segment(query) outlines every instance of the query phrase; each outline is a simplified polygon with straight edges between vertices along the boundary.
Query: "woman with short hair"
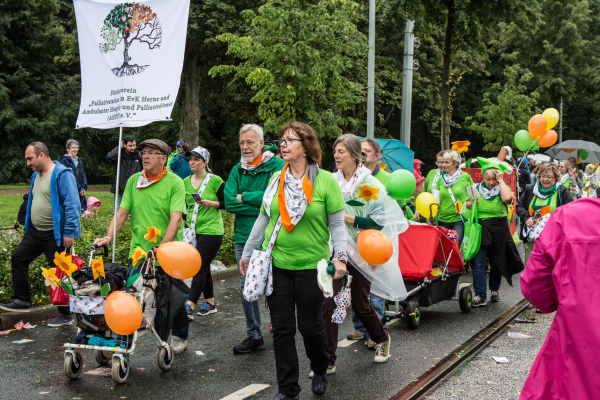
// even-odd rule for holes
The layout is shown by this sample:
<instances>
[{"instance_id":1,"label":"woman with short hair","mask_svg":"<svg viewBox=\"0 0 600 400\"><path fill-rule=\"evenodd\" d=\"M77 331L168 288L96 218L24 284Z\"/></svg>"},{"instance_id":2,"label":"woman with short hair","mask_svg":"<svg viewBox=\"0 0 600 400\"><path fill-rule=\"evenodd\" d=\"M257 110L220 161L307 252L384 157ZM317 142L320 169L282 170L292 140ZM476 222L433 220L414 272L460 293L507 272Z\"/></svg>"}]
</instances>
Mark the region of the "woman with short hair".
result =
<instances>
[{"instance_id":1,"label":"woman with short hair","mask_svg":"<svg viewBox=\"0 0 600 400\"><path fill-rule=\"evenodd\" d=\"M85 197L87 190L87 179L84 170L83 164L81 160L77 155L79 150L79 143L73 139L69 139L66 144L67 153L60 157L59 162L65 166L71 169L75 178L79 195L81 207L81 211L84 212L88 209L87 201Z\"/></svg>"},{"instance_id":2,"label":"woman with short hair","mask_svg":"<svg viewBox=\"0 0 600 400\"><path fill-rule=\"evenodd\" d=\"M279 392L273 400L297 399L301 389L298 382L299 368L295 341L296 323L304 341L304 347L314 373L312 389L314 395L323 395L328 387L327 370L329 363L327 351L327 340L322 318L324 295L317 282L317 264L323 259L330 260L329 238L333 241L333 262L336 270L334 279L341 279L346 274L346 233L344 227L344 197L333 175L317 166L321 161L321 149L316 133L309 125L298 121L283 125L279 132L282 158L286 163L281 171L273 176L266 190L259 216L246 243L240 265L240 272L245 275L254 249L258 247L266 249L275 230L275 241L272 250L272 292L267 298L271 318Z\"/></svg>"}]
</instances>

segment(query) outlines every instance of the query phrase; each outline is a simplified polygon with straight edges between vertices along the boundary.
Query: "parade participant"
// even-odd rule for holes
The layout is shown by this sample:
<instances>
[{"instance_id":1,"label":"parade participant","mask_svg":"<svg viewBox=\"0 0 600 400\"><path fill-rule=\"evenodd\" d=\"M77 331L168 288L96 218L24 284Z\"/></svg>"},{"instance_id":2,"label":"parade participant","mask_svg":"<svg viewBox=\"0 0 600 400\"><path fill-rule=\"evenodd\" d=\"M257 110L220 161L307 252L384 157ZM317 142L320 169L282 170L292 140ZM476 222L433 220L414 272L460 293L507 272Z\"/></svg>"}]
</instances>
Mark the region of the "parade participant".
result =
<instances>
[{"instance_id":1,"label":"parade participant","mask_svg":"<svg viewBox=\"0 0 600 400\"><path fill-rule=\"evenodd\" d=\"M445 163L444 154L451 150L443 150L436 154L437 159L435 164L438 168L430 170L425 179L422 191L424 192L433 193L433 190L437 184L438 179L441 175L442 171L441 166L440 168L441 163ZM415 221L419 221L420 216L417 210L414 215Z\"/></svg>"},{"instance_id":2,"label":"parade participant","mask_svg":"<svg viewBox=\"0 0 600 400\"><path fill-rule=\"evenodd\" d=\"M518 188L520 194L522 194L525 189L526 185L531 184L531 180L530 175L527 158L522 158L517 160L517 164Z\"/></svg>"},{"instance_id":3,"label":"parade participant","mask_svg":"<svg viewBox=\"0 0 600 400\"><path fill-rule=\"evenodd\" d=\"M559 184L567 188L573 197L575 199L581 197L580 185L578 179L571 166L570 162L566 160L562 160L559 164L559 171L561 175L560 179Z\"/></svg>"},{"instance_id":4,"label":"parade participant","mask_svg":"<svg viewBox=\"0 0 600 400\"><path fill-rule=\"evenodd\" d=\"M42 142L33 142L25 149L25 157L28 165L33 171L27 204L23 238L11 255L12 275L12 280L14 291L14 301L9 304L0 304L0 309L13 312L30 312L29 264L42 254L44 254L50 267L54 267L55 252L63 252L74 245L74 241L80 237L80 204L76 181L70 169L50 158L48 149ZM69 324L73 321L69 306L58 306L59 314L46 326L57 327Z\"/></svg>"},{"instance_id":5,"label":"parade participant","mask_svg":"<svg viewBox=\"0 0 600 400\"><path fill-rule=\"evenodd\" d=\"M571 167L571 172L572 170L573 174L577 176L578 180L578 184L580 185L580 189L584 186L582 185L583 177L583 172L582 170L577 168L577 159L574 157L569 157L568 160Z\"/></svg>"},{"instance_id":6,"label":"parade participant","mask_svg":"<svg viewBox=\"0 0 600 400\"><path fill-rule=\"evenodd\" d=\"M600 264L600 253L597 246L600 241L600 199L583 199L556 210L549 219L530 256L524 272L520 276L521 292L528 301L544 313L556 313L539 354L536 357L520 395L521 400L546 400L550 399L573 400L594 400L600 397L600 380L591 378L597 373L600 356L600 321L597 316L600 298L597 294L596 273Z\"/></svg>"},{"instance_id":7,"label":"parade participant","mask_svg":"<svg viewBox=\"0 0 600 400\"><path fill-rule=\"evenodd\" d=\"M499 291L502 275L512 287L512 276L522 271L524 266L510 232L507 217L507 205L513 201L513 193L503 180L506 167L501 161L476 157L480 164L483 177L483 182L475 186L481 196L476 202L479 221L483 228L480 249L472 260L473 284L475 291L475 296L472 301L472 307L478 307L485 306L487 297L486 285L487 265L487 257L491 265L489 283L491 294L490 301L495 302L500 301ZM470 218L473 201L473 198L465 203L465 217Z\"/></svg>"},{"instance_id":8,"label":"parade participant","mask_svg":"<svg viewBox=\"0 0 600 400\"><path fill-rule=\"evenodd\" d=\"M353 278L351 286L351 299L352 309L362 323L370 338L375 344L375 352L374 363L386 363L389 357L391 338L384 328L381 318L369 303L369 294L374 295L381 299L402 300L406 297L406 291L398 265L397 246L394 254L386 264L375 267L370 266L358 253L356 242L359 230L372 229L380 230L388 236L392 243L398 243L398 234L408 229L408 224L397 203L386 194L385 185L373 176L371 170L362 165L368 159L361 147L361 140L353 134L344 134L338 138L334 144L334 157L338 170L334 175L341 189L346 202L360 198L364 199L362 207L352 206L346 203L344 219L347 239L347 251L349 256L348 271ZM332 322L332 316L336 307L335 300L331 297L326 299L323 311L323 322L327 335L329 362L328 373L335 373L335 365L339 324ZM335 281L332 292L337 293L341 290L341 282ZM377 273L372 272L376 267ZM367 193L374 193L372 197Z\"/></svg>"},{"instance_id":9,"label":"parade participant","mask_svg":"<svg viewBox=\"0 0 600 400\"><path fill-rule=\"evenodd\" d=\"M192 171L189 164L190 158L189 153L190 155L191 147L185 142L181 147L183 151L173 158L170 164L170 171L174 173L182 179L184 179L192 175Z\"/></svg>"},{"instance_id":10,"label":"parade participant","mask_svg":"<svg viewBox=\"0 0 600 400\"><path fill-rule=\"evenodd\" d=\"M79 197L81 212L87 211L87 201L85 197L87 189L87 179L84 170L83 164L81 160L77 155L79 150L79 143L73 139L69 139L66 144L67 155L66 153L60 158L59 162L66 167L71 169L76 181Z\"/></svg>"},{"instance_id":11,"label":"parade participant","mask_svg":"<svg viewBox=\"0 0 600 400\"><path fill-rule=\"evenodd\" d=\"M594 167L592 164L588 164L585 169L583 177L583 184L582 197L596 198L598 197L598 193L599 179L598 175L594 173Z\"/></svg>"},{"instance_id":12,"label":"parade participant","mask_svg":"<svg viewBox=\"0 0 600 400\"><path fill-rule=\"evenodd\" d=\"M173 241L181 241L183 229L181 222L182 215L185 210L185 191L183 181L173 173L168 173L164 165L168 156L169 149L165 142L158 139L148 139L139 144L139 148L142 159L143 171L132 175L128 181L124 192L122 201L116 215L117 234L131 213L131 231L132 236L129 254L129 267L133 264L131 258L137 246L146 251L151 247ZM172 337L171 348L174 354L181 354L187 346L188 326L188 320L185 306L182 305L174 321L171 333ZM113 236L114 220L114 215L103 238L98 238L93 243L100 247L108 246ZM156 242L150 243L144 238L151 226L155 228L163 234L156 237Z\"/></svg>"},{"instance_id":13,"label":"parade participant","mask_svg":"<svg viewBox=\"0 0 600 400\"><path fill-rule=\"evenodd\" d=\"M212 276L210 270L210 265L222 245L224 230L222 215L220 210L225 208L224 199L224 182L218 175L213 175L208 167L210 155L207 149L200 147L196 147L188 154L190 166L193 175L184 179L186 202L188 209L187 226L195 225L196 241L196 247L201 256L202 264L200 269L193 279L190 293L186 305L188 319L193 320L193 310L203 292L205 302L196 315L201 316L217 313L214 296ZM201 195L195 200L193 194Z\"/></svg>"},{"instance_id":14,"label":"parade participant","mask_svg":"<svg viewBox=\"0 0 600 400\"><path fill-rule=\"evenodd\" d=\"M460 246L463 240L464 234L464 222L460 213L462 206L469 198L466 188L473 185L473 181L468 173L463 173L458 167L461 160L460 155L455 151L452 150L444 152L443 156L444 160L437 163L442 171L435 187L432 189L440 207L438 214L438 225L448 229L454 230L458 236L458 245Z\"/></svg>"},{"instance_id":15,"label":"parade participant","mask_svg":"<svg viewBox=\"0 0 600 400\"><path fill-rule=\"evenodd\" d=\"M523 225L519 235L521 240L533 242L538 238L551 214L556 208L573 201L573 199L568 189L559 183L561 175L556 165L552 163L544 163L538 170L538 183L535 185L528 185L518 200L516 208L517 214Z\"/></svg>"},{"instance_id":16,"label":"parade participant","mask_svg":"<svg viewBox=\"0 0 600 400\"><path fill-rule=\"evenodd\" d=\"M315 132L309 125L299 122L290 122L280 129L282 157L286 163L282 171L272 178L265 192L260 214L247 241L240 264L240 271L245 274L254 249L258 247L266 248L274 229L276 238L272 253L272 293L267 299L272 322L274 347L279 392L273 400L297 399L300 392L298 359L295 341L296 323L303 338L305 350L315 374L312 384L313 395L323 395L327 388L327 368L329 364L327 352L327 340L322 318L324 295L317 282L317 265L321 259L330 259L329 238L333 240L334 262L336 269L334 279L339 279L346 274L346 240L344 226L344 200L338 184L332 174L318 167L321 160L321 148Z\"/></svg>"},{"instance_id":17,"label":"parade participant","mask_svg":"<svg viewBox=\"0 0 600 400\"><path fill-rule=\"evenodd\" d=\"M167 170L170 171L170 165L173 159L179 154L184 151L182 145L183 147L184 141L179 139L176 143L176 150L170 153L167 159L166 164ZM169 150L171 149L169 146Z\"/></svg>"},{"instance_id":18,"label":"parade participant","mask_svg":"<svg viewBox=\"0 0 600 400\"><path fill-rule=\"evenodd\" d=\"M121 145L122 148L118 187L117 204L117 208L120 205L128 179L134 174L142 170L142 161L137 148L135 137L131 135L128 135L123 138ZM117 146L107 154L106 159L116 165L118 161L118 156L119 146ZM113 195L116 191L117 185L117 171L115 170L110 191Z\"/></svg>"},{"instance_id":19,"label":"parade participant","mask_svg":"<svg viewBox=\"0 0 600 400\"><path fill-rule=\"evenodd\" d=\"M241 127L239 135L239 144L241 152L241 161L233 167L227 180L224 191L226 211L235 215L234 237L238 270L240 261L247 239L258 216L265 190L271 177L281 169L285 163L282 159L274 156L277 149L275 145L265 146L262 127L252 124L246 124ZM246 328L247 338L240 344L233 348L233 352L237 354L244 354L259 350L264 350L264 342L261 331L260 309L258 302L247 302L240 293L242 303L246 319ZM245 283L245 275L239 271L240 291L242 293Z\"/></svg>"}]
</instances>

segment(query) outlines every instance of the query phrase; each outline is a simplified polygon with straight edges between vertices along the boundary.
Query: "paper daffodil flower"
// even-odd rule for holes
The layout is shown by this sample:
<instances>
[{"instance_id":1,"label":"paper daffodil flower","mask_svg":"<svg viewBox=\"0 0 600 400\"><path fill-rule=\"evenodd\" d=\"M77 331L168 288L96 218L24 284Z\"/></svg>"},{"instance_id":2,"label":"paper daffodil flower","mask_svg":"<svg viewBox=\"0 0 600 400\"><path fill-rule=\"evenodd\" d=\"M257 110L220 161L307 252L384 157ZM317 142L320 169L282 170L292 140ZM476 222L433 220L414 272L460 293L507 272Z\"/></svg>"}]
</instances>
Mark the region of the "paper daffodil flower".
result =
<instances>
[{"instance_id":1,"label":"paper daffodil flower","mask_svg":"<svg viewBox=\"0 0 600 400\"><path fill-rule=\"evenodd\" d=\"M94 279L98 279L99 275L105 278L105 274L102 256L101 256L97 259L93 259L91 265Z\"/></svg>"},{"instance_id":2,"label":"paper daffodil flower","mask_svg":"<svg viewBox=\"0 0 600 400\"><path fill-rule=\"evenodd\" d=\"M45 282L46 286L50 286L53 288L51 289L56 289L59 281L60 281L58 277L54 274L56 274L56 268L52 268L48 269L41 267L43 276L45 277Z\"/></svg>"},{"instance_id":3,"label":"paper daffodil flower","mask_svg":"<svg viewBox=\"0 0 600 400\"><path fill-rule=\"evenodd\" d=\"M147 228L148 233L144 236L144 239L148 240L149 242L156 243L157 241L157 237L160 236L161 236L161 231L154 227L151 227Z\"/></svg>"},{"instance_id":4,"label":"paper daffodil flower","mask_svg":"<svg viewBox=\"0 0 600 400\"><path fill-rule=\"evenodd\" d=\"M366 185L361 185L359 186L359 190L358 197L360 198L364 198L367 203L371 200L377 200L378 198L377 193L378 193L380 189L375 187L376 188L368 186L370 185L364 184Z\"/></svg>"},{"instance_id":5,"label":"paper daffodil flower","mask_svg":"<svg viewBox=\"0 0 600 400\"><path fill-rule=\"evenodd\" d=\"M140 247L139 246L134 250L134 254L132 256L132 263L134 267L138 262L139 262L142 257L147 257L147 253Z\"/></svg>"},{"instance_id":6,"label":"paper daffodil flower","mask_svg":"<svg viewBox=\"0 0 600 400\"><path fill-rule=\"evenodd\" d=\"M457 200L455 204L455 210L458 214L459 213L462 211L462 202L459 200Z\"/></svg>"},{"instance_id":7,"label":"paper daffodil flower","mask_svg":"<svg viewBox=\"0 0 600 400\"><path fill-rule=\"evenodd\" d=\"M70 278L73 272L77 270L76 265L72 263L72 257L65 254L65 252L60 253L56 252L54 261L55 265L68 275Z\"/></svg>"},{"instance_id":8,"label":"paper daffodil flower","mask_svg":"<svg viewBox=\"0 0 600 400\"><path fill-rule=\"evenodd\" d=\"M379 162L379 165L381 169L386 170L386 169L388 165L383 162Z\"/></svg>"},{"instance_id":9,"label":"paper daffodil flower","mask_svg":"<svg viewBox=\"0 0 600 400\"><path fill-rule=\"evenodd\" d=\"M454 150L458 152L460 154L468 151L468 146L470 146L470 142L468 141L455 141L457 142L452 142L452 150Z\"/></svg>"}]
</instances>

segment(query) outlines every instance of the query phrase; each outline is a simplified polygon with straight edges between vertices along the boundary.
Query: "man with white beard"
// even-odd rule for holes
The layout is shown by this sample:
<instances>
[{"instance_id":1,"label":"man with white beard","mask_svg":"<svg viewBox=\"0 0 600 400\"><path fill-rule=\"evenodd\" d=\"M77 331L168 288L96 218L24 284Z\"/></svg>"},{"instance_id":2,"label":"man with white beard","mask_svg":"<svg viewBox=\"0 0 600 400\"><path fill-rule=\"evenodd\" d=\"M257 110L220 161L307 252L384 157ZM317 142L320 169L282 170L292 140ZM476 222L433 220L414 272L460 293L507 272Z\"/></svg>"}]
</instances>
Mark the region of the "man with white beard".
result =
<instances>
[{"instance_id":1,"label":"man with white beard","mask_svg":"<svg viewBox=\"0 0 600 400\"><path fill-rule=\"evenodd\" d=\"M241 152L241 161L233 167L225 186L224 193L225 207L227 212L235 214L235 226L234 235L236 255L239 270L239 263L243 253L244 247L259 213L265 191L272 176L283 168L285 161L275 156L277 149L276 145L265 146L263 131L259 125L247 124L241 127L239 135L239 144ZM248 302L241 296L246 319L247 338L240 344L233 348L233 352L237 354L243 354L265 349L261 331L259 301ZM239 272L240 291L243 292L246 277Z\"/></svg>"}]
</instances>

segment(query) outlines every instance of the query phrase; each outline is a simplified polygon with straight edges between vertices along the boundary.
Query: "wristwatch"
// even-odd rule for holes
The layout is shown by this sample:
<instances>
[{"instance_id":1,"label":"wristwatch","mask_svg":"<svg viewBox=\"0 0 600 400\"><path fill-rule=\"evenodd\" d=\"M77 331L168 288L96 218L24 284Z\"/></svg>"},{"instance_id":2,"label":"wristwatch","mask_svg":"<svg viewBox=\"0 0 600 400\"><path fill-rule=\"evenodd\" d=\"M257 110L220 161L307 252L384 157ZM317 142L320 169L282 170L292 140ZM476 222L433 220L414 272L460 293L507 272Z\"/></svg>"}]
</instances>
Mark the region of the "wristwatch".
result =
<instances>
[{"instance_id":1,"label":"wristwatch","mask_svg":"<svg viewBox=\"0 0 600 400\"><path fill-rule=\"evenodd\" d=\"M503 180L499 180L498 183L498 184L503 183L505 182Z\"/></svg>"},{"instance_id":2,"label":"wristwatch","mask_svg":"<svg viewBox=\"0 0 600 400\"><path fill-rule=\"evenodd\" d=\"M106 236L102 239L108 239L110 242L112 239L112 238L107 236Z\"/></svg>"}]
</instances>

